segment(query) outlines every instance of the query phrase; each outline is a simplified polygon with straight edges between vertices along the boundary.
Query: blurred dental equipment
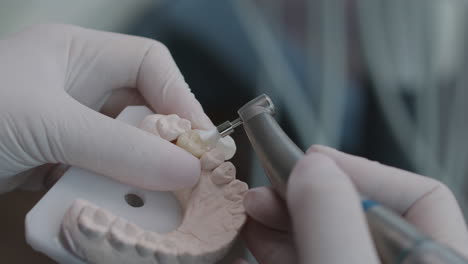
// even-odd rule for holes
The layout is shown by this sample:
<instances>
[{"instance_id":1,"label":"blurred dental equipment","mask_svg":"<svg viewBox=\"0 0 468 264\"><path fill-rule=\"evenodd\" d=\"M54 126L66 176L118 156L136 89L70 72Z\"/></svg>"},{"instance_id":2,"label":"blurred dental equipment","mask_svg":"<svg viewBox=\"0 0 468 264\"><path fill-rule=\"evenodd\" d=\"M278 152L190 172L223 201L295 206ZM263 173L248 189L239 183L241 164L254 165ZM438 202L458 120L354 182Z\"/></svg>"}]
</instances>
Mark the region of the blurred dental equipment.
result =
<instances>
[{"instance_id":1,"label":"blurred dental equipment","mask_svg":"<svg viewBox=\"0 0 468 264\"><path fill-rule=\"evenodd\" d=\"M281 45L288 37L287 9L285 1L274 1L266 7L246 0L231 1L246 35L256 52L262 71L259 91L269 93L280 107L284 105L288 113L295 112L287 117L297 137L297 143L303 147L315 143L338 147L343 147L343 136L349 133L350 126L343 125L345 104L353 99L342 99L351 95L347 86L362 81L362 76L355 77L365 72L371 78L371 83L360 84L372 89L371 94L375 99L392 136L396 142L395 147L402 152L407 168L437 179L449 186L459 201L466 217L468 212L467 181L465 176L468 169L468 143L464 138L468 131L468 126L465 120L468 106L465 102L468 97L468 79L467 24L468 2L456 0L321 0L303 2L300 18L305 25L301 42L303 50L307 80L303 81ZM357 58L359 70L351 67L357 65L352 60Z\"/></svg>"}]
</instances>

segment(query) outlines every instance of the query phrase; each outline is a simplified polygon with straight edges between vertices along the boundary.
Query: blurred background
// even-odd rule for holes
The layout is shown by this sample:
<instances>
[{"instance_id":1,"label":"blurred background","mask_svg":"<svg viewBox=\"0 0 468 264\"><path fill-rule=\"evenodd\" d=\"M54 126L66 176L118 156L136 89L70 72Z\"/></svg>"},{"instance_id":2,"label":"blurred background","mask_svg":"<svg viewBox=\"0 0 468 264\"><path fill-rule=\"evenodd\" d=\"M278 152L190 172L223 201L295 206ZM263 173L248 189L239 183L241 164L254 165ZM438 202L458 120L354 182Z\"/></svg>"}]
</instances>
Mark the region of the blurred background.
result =
<instances>
[{"instance_id":1,"label":"blurred background","mask_svg":"<svg viewBox=\"0 0 468 264\"><path fill-rule=\"evenodd\" d=\"M433 177L447 184L455 193L466 215L468 210L466 171L468 158L468 133L468 108L466 36L467 30L467 2L460 0L236 0L221 1L197 0L93 0L71 1L47 0L0 0L0 37L5 37L12 33L34 24L56 22L73 24L96 29L132 34L156 39L168 46L187 81L209 115L217 123L235 118L237 109L249 100L262 93L270 95L279 109L277 117L282 126L302 149L316 143L328 145L387 164ZM44 192L17 191L0 196L0 208L4 210L0 233L0 250L7 263L54 263L45 257L32 251L24 242L24 215L40 198ZM252 152L243 132L239 129L234 136L240 149L234 161L238 168L239 176L253 186L268 185L261 167ZM244 251L240 243L232 255L244 255Z\"/></svg>"}]
</instances>

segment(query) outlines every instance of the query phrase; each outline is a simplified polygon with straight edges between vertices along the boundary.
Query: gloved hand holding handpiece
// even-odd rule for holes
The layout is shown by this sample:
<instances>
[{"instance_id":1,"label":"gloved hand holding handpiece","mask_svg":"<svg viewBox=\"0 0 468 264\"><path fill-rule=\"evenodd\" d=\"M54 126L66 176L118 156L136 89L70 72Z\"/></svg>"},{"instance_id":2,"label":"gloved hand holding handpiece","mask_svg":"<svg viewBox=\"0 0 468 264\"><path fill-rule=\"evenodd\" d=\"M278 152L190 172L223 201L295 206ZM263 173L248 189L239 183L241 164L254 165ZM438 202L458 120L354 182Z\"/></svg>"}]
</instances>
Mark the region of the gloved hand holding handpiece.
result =
<instances>
[{"instance_id":1,"label":"gloved hand holding handpiece","mask_svg":"<svg viewBox=\"0 0 468 264\"><path fill-rule=\"evenodd\" d=\"M251 218L244 230L244 236L251 251L261 264L292 263L380 263L366 221L358 192L385 205L403 216L408 221L437 241L447 245L463 255L468 256L468 235L465 223L459 207L451 191L441 183L429 178L387 166L358 157L346 154L324 146L312 146L304 157L299 161L289 178L286 203L279 198L272 189L264 187L251 190L246 194L244 205ZM246 261L238 260L239 264Z\"/></svg>"}]
</instances>

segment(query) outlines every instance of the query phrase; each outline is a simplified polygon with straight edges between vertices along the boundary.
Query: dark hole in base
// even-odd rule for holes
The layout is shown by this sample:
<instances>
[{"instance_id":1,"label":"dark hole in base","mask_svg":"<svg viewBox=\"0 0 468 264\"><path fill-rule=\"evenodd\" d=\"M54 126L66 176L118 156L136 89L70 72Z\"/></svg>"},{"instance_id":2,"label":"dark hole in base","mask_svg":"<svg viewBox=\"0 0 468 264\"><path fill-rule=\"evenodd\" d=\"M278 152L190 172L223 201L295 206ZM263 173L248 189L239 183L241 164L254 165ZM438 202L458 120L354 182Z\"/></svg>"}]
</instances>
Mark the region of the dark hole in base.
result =
<instances>
[{"instance_id":1,"label":"dark hole in base","mask_svg":"<svg viewBox=\"0 0 468 264\"><path fill-rule=\"evenodd\" d=\"M144 203L143 199L139 196L135 194L131 193L125 195L125 200L127 203L129 205L133 207L141 207L145 204Z\"/></svg>"}]
</instances>

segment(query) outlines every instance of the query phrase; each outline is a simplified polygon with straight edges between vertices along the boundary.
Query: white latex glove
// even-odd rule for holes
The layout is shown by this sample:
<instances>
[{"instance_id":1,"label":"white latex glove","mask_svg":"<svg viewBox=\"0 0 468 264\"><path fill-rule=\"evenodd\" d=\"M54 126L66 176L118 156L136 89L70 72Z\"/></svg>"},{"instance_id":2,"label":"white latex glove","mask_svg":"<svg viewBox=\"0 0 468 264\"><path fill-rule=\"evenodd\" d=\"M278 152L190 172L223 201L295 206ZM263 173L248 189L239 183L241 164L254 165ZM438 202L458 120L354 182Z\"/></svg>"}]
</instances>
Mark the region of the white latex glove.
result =
<instances>
[{"instance_id":1,"label":"white latex glove","mask_svg":"<svg viewBox=\"0 0 468 264\"><path fill-rule=\"evenodd\" d=\"M195 127L204 128L213 126L193 95L166 47L155 40L119 34L95 31L67 25L39 25L0 41L0 191L7 191L19 185L25 178L47 172L44 166L31 170L45 163L63 163L87 169L132 185L149 189L168 190L184 188L194 184L200 174L200 162L185 151L166 141L97 112L104 105L108 112L118 112L128 104L144 100L154 111L164 114L174 113L192 121Z\"/></svg>"},{"instance_id":2,"label":"white latex glove","mask_svg":"<svg viewBox=\"0 0 468 264\"><path fill-rule=\"evenodd\" d=\"M251 218L243 232L249 248L261 264L292 263L380 263L369 232L357 190L368 197L381 203L399 213L422 231L463 254L468 256L468 235L465 223L459 207L450 190L442 184L432 179L350 155L322 146L313 146L304 158L298 162L289 179L286 204L278 198L272 190L264 187L250 190L245 197L244 204ZM247 263L239 259L238 264Z\"/></svg>"}]
</instances>

